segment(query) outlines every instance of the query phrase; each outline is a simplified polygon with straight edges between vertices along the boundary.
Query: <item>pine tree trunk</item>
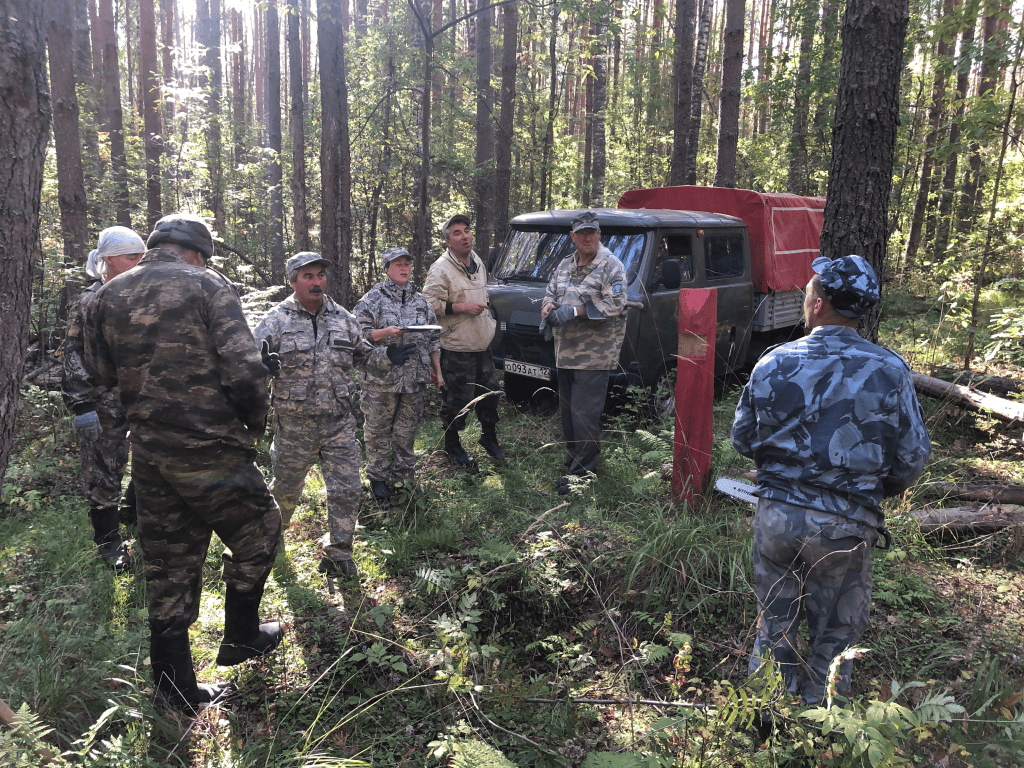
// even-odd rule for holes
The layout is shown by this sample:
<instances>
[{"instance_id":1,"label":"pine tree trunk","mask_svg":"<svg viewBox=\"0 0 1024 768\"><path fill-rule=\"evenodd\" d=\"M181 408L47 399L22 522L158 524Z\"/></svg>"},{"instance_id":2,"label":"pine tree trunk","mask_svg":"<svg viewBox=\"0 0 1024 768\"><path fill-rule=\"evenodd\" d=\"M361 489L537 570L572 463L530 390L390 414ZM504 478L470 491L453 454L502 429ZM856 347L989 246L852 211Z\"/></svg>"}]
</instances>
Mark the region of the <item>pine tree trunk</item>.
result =
<instances>
[{"instance_id":1,"label":"pine tree trunk","mask_svg":"<svg viewBox=\"0 0 1024 768\"><path fill-rule=\"evenodd\" d=\"M103 53L103 35L101 29L101 25L97 9L96 0L82 0L87 3L90 27L90 37L92 45L92 81L98 95L101 91L104 76Z\"/></svg>"},{"instance_id":2,"label":"pine tree trunk","mask_svg":"<svg viewBox=\"0 0 1024 768\"><path fill-rule=\"evenodd\" d=\"M141 108L136 100L134 86L137 81L135 74L135 69L132 45L133 36L131 10L129 0L124 0L123 8L124 12L124 30L126 82L128 94L128 109L134 109L138 107L141 115Z\"/></svg>"},{"instance_id":3,"label":"pine tree trunk","mask_svg":"<svg viewBox=\"0 0 1024 768\"><path fill-rule=\"evenodd\" d=\"M121 100L117 39L113 13L112 0L99 0L99 14L103 43L104 93L104 129L108 132L110 145L111 169L115 191L114 203L117 223L122 226L131 227L131 222L129 209L130 203L124 141L123 116Z\"/></svg>"},{"instance_id":4,"label":"pine tree trunk","mask_svg":"<svg viewBox=\"0 0 1024 768\"><path fill-rule=\"evenodd\" d=\"M207 164L209 180L206 196L206 204L213 214L215 230L223 230L225 218L223 198L223 166L221 156L221 127L220 123L221 109L222 73L220 35L220 0L197 0L197 35L201 44L206 49L202 60L209 78L203 82L209 93L209 126L206 136Z\"/></svg>"},{"instance_id":5,"label":"pine tree trunk","mask_svg":"<svg viewBox=\"0 0 1024 768\"><path fill-rule=\"evenodd\" d=\"M0 112L0 178L4 179L4 193L0 197L0 349L4 362L0 369L0 485L4 478L13 442L23 370L29 344L29 326L33 265L39 252L40 199L51 112L45 67L46 58L43 7L37 0L6 0L0 19L0 85L4 107Z\"/></svg>"},{"instance_id":6,"label":"pine tree trunk","mask_svg":"<svg viewBox=\"0 0 1024 768\"><path fill-rule=\"evenodd\" d=\"M606 129L607 80L607 46L606 37L608 16L602 16L595 29L593 95L592 112L591 116L593 156L591 190L591 207L604 207L605 181L607 162Z\"/></svg>"},{"instance_id":7,"label":"pine tree trunk","mask_svg":"<svg viewBox=\"0 0 1024 768\"><path fill-rule=\"evenodd\" d=\"M967 232L972 230L978 215L980 188L982 184L982 160L980 143L973 139L970 144L969 168L964 175L959 216L960 231ZM992 48L998 22L997 3L993 2L984 20L983 33L983 45L980 64L980 70L976 94L978 102L982 102L994 89L997 66Z\"/></svg>"},{"instance_id":8,"label":"pine tree trunk","mask_svg":"<svg viewBox=\"0 0 1024 768\"><path fill-rule=\"evenodd\" d=\"M79 135L81 139L81 149L83 172L86 194L88 216L93 225L98 225L100 216L97 201L97 189L103 174L103 166L100 158L97 128L98 118L98 87L99 79L94 71L94 56L92 42L96 37L90 23L90 3L86 0L74 0L76 18L74 36L75 58L75 79L78 84L79 102Z\"/></svg>"},{"instance_id":9,"label":"pine tree trunk","mask_svg":"<svg viewBox=\"0 0 1024 768\"><path fill-rule=\"evenodd\" d=\"M295 251L305 251L311 249L309 232L310 226L307 204L307 196L304 123L306 90L303 75L303 67L300 34L301 18L297 0L289 0L288 28L287 35L291 105L290 110L290 129L292 141L292 159L293 173L291 183L295 240Z\"/></svg>"},{"instance_id":10,"label":"pine tree trunk","mask_svg":"<svg viewBox=\"0 0 1024 768\"><path fill-rule=\"evenodd\" d=\"M502 8L503 35L502 48L502 81L499 119L496 140L496 180L494 218L494 245L502 245L508 229L512 164L511 160L513 139L516 96L516 76L518 45L518 2L512 2Z\"/></svg>"},{"instance_id":11,"label":"pine tree trunk","mask_svg":"<svg viewBox=\"0 0 1024 768\"><path fill-rule=\"evenodd\" d=\"M156 32L153 0L139 0L139 21L140 43L139 52L140 92L144 125L144 135L146 163L147 217L150 229L162 215L160 164L161 137L160 114L160 75L157 62L156 45Z\"/></svg>"},{"instance_id":12,"label":"pine tree trunk","mask_svg":"<svg viewBox=\"0 0 1024 768\"><path fill-rule=\"evenodd\" d=\"M490 80L492 61L491 35L492 23L491 16L493 8L476 13L476 59L477 77L475 166L476 170L476 213L474 225L476 251L487 263L489 255L493 223L491 210L494 200L494 143L493 90ZM483 8L488 0L478 0L478 8Z\"/></svg>"},{"instance_id":13,"label":"pine tree trunk","mask_svg":"<svg viewBox=\"0 0 1024 768\"><path fill-rule=\"evenodd\" d=\"M842 52L834 132L835 140L821 240L821 255L830 258L859 253L872 264L880 280L884 280L888 231L888 212L899 110L899 92L903 63L903 49L909 17L908 0L847 0L842 33ZM861 334L873 341L878 337L878 305L862 321Z\"/></svg>"},{"instance_id":14,"label":"pine tree trunk","mask_svg":"<svg viewBox=\"0 0 1024 768\"><path fill-rule=\"evenodd\" d=\"M173 61L174 31L175 5L174 0L161 0L162 32L162 53L163 83L169 88L174 85L175 77ZM164 116L165 122L169 127L175 115L175 104L173 95L168 91L164 98Z\"/></svg>"},{"instance_id":15,"label":"pine tree trunk","mask_svg":"<svg viewBox=\"0 0 1024 768\"><path fill-rule=\"evenodd\" d=\"M696 162L699 145L699 140L701 121L704 76L706 65L712 15L712 0L701 0L701 14L696 46L691 96L690 134L688 144L688 158L685 184L692 185L696 184Z\"/></svg>"},{"instance_id":16,"label":"pine tree trunk","mask_svg":"<svg viewBox=\"0 0 1024 768\"><path fill-rule=\"evenodd\" d=\"M742 71L745 8L744 0L727 0L722 66L722 83L720 101L718 144L715 187L735 187L739 125L740 91Z\"/></svg>"},{"instance_id":17,"label":"pine tree trunk","mask_svg":"<svg viewBox=\"0 0 1024 768\"><path fill-rule=\"evenodd\" d=\"M79 109L75 81L75 68L72 60L76 49L69 44L75 36L72 0L48 0L46 6L46 22L53 115L53 128L57 167L58 197L60 210L65 262L67 266L81 266L85 263L88 234L87 202L79 137Z\"/></svg>"},{"instance_id":18,"label":"pine tree trunk","mask_svg":"<svg viewBox=\"0 0 1024 768\"><path fill-rule=\"evenodd\" d=\"M232 39L234 51L232 55L232 74L233 78L232 97L232 137L235 166L241 165L244 157L243 147L246 106L245 95L246 73L246 49L244 35L244 26L241 12L237 9L232 11Z\"/></svg>"},{"instance_id":19,"label":"pine tree trunk","mask_svg":"<svg viewBox=\"0 0 1024 768\"><path fill-rule=\"evenodd\" d=\"M270 151L268 170L268 180L270 208L270 239L271 273L275 281L284 282L283 199L282 183L283 179L280 157L282 147L280 33L277 0L269 0L266 11L267 51L267 65L266 100L268 112L268 147Z\"/></svg>"},{"instance_id":20,"label":"pine tree trunk","mask_svg":"<svg viewBox=\"0 0 1024 768\"><path fill-rule=\"evenodd\" d=\"M793 194L806 195L809 189L807 138L808 112L811 87L811 79L812 51L819 6L816 0L805 0L802 10L800 52L797 76L794 91L793 127L789 148L789 169L787 190Z\"/></svg>"},{"instance_id":21,"label":"pine tree trunk","mask_svg":"<svg viewBox=\"0 0 1024 768\"><path fill-rule=\"evenodd\" d=\"M551 27L549 41L549 55L548 59L549 67L549 87L548 110L542 153L541 184L539 208L543 210L549 207L553 170L554 125L557 111L557 63L556 48L559 14L559 8L558 4L553 4L551 12Z\"/></svg>"},{"instance_id":22,"label":"pine tree trunk","mask_svg":"<svg viewBox=\"0 0 1024 768\"><path fill-rule=\"evenodd\" d=\"M689 143L693 73L694 33L696 7L695 0L677 0L674 36L673 76L674 84L673 131L673 143L670 176L671 185L681 185L685 183L685 176L689 155Z\"/></svg>"},{"instance_id":23,"label":"pine tree trunk","mask_svg":"<svg viewBox=\"0 0 1024 768\"><path fill-rule=\"evenodd\" d=\"M810 173L827 170L831 155L832 133L831 128L835 99L835 84L838 78L833 76L833 71L838 30L838 0L825 0L822 8L821 29L821 57L816 87L816 104L813 121L813 130L816 139L809 154ZM823 194L820 184L808 191L813 194Z\"/></svg>"}]
</instances>

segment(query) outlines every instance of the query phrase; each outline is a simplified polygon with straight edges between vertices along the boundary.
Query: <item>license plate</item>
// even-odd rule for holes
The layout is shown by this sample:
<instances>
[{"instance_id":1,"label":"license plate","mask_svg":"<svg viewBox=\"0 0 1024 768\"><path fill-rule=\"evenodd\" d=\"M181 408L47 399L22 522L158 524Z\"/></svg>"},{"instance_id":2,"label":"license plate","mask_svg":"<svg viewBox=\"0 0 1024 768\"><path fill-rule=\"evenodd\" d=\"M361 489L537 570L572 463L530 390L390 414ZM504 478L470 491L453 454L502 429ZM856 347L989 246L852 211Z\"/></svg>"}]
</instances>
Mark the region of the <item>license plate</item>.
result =
<instances>
[{"instance_id":1,"label":"license plate","mask_svg":"<svg viewBox=\"0 0 1024 768\"><path fill-rule=\"evenodd\" d=\"M504 372L521 375L546 381L552 381L551 369L547 367L528 364L516 361L506 359L504 362Z\"/></svg>"}]
</instances>

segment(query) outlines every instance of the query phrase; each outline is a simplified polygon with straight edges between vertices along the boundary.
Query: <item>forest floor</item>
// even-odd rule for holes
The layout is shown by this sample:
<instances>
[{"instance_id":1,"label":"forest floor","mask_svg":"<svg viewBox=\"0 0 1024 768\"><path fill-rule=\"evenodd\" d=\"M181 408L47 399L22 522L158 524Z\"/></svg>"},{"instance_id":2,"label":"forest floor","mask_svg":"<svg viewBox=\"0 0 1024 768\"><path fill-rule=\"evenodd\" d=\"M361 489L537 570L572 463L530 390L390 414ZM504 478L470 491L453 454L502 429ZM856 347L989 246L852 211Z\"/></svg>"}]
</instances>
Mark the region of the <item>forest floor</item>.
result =
<instances>
[{"instance_id":1,"label":"forest floor","mask_svg":"<svg viewBox=\"0 0 1024 768\"><path fill-rule=\"evenodd\" d=\"M153 707L144 588L138 559L130 572L115 576L94 555L84 499L77 487L77 446L58 393L32 387L22 397L17 443L0 501L0 697L18 711L22 727L0 733L0 765L40 765L49 749L52 764L142 766L712 766L853 765L1024 766L1024 529L946 538L925 537L907 512L929 502L917 489L886 504L893 548L876 551L872 622L855 665L853 701L810 711L796 704L769 678L757 690L745 679L756 614L750 567L749 506L712 492L690 509L675 500L662 469L672 454L672 424L640 421L641 398L628 399L608 420L600 477L559 498L553 488L561 467L557 420L543 406L527 414L503 404L500 433L509 458L499 466L481 455L478 472L455 470L442 455L436 418L424 423L418 442L421 494L406 492L384 509L364 490L356 557L363 577L329 584L316 571L325 513L323 480L314 469L268 586L262 612L285 623L285 643L269 657L227 669L213 664L224 623L219 541L208 552L201 616L190 632L200 681L233 680L239 693L195 717ZM935 450L923 481L980 481L1024 485L1024 439L1020 424L1010 425L923 397ZM887 306L881 341L900 349L921 373L948 362L955 349L928 299L901 295ZM714 473L749 469L727 441L738 391L735 386L714 404ZM779 727L765 745L755 738L750 723L762 706ZM998 373L1024 382L1024 369L1003 363ZM472 418L465 443L474 447L478 428ZM259 459L269 475L266 442Z\"/></svg>"}]
</instances>

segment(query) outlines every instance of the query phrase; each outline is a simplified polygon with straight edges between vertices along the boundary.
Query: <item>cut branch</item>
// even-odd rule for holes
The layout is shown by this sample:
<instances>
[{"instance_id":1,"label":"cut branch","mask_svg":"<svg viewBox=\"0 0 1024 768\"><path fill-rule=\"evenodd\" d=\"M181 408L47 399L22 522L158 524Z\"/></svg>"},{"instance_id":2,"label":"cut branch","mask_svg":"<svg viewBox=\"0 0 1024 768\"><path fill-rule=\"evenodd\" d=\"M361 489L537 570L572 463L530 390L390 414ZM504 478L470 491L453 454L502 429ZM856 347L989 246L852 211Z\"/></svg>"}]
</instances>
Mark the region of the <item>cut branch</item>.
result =
<instances>
[{"instance_id":1,"label":"cut branch","mask_svg":"<svg viewBox=\"0 0 1024 768\"><path fill-rule=\"evenodd\" d=\"M1024 507L1017 505L983 505L981 506L963 506L943 509L925 508L911 511L909 515L919 523L923 534L932 534L944 532L963 532L974 533L997 530L1018 525L1024 525Z\"/></svg>"},{"instance_id":2,"label":"cut branch","mask_svg":"<svg viewBox=\"0 0 1024 768\"><path fill-rule=\"evenodd\" d=\"M1024 403L1012 402L996 396L978 392L967 387L954 384L922 374L913 373L913 380L916 388L920 393L933 397L947 400L972 410L989 413L1007 421L1024 421Z\"/></svg>"}]
</instances>

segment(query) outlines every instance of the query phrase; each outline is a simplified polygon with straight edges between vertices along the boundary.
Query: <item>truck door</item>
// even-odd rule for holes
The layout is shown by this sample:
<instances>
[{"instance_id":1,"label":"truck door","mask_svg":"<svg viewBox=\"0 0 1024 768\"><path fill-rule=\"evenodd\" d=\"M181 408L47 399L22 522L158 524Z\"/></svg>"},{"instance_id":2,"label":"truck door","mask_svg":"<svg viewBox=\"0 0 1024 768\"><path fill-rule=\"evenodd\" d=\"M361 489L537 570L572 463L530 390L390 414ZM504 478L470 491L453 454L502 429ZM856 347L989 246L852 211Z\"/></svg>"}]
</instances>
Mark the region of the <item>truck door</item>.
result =
<instances>
[{"instance_id":1,"label":"truck door","mask_svg":"<svg viewBox=\"0 0 1024 768\"><path fill-rule=\"evenodd\" d=\"M706 231L702 239L702 254L701 265L704 275L703 286L717 289L717 324L715 358L715 376L723 376L743 359L750 339L750 329L753 310L753 290L750 271L749 249L745 232L741 230L716 229Z\"/></svg>"},{"instance_id":2,"label":"truck door","mask_svg":"<svg viewBox=\"0 0 1024 768\"><path fill-rule=\"evenodd\" d=\"M696 285L694 258L694 233L690 231L662 229L658 233L659 239L648 270L642 282L643 300L648 309L641 313L640 327L635 358L639 374L644 384L649 386L657 383L657 378L665 369L674 367L678 346L678 298L679 288L692 288ZM663 264L669 260L679 261L681 281L680 287L667 287L663 279Z\"/></svg>"}]
</instances>

